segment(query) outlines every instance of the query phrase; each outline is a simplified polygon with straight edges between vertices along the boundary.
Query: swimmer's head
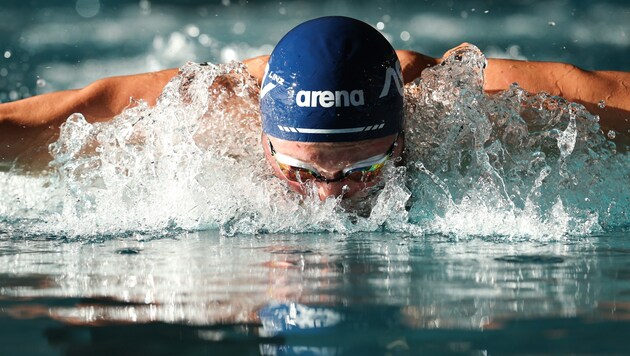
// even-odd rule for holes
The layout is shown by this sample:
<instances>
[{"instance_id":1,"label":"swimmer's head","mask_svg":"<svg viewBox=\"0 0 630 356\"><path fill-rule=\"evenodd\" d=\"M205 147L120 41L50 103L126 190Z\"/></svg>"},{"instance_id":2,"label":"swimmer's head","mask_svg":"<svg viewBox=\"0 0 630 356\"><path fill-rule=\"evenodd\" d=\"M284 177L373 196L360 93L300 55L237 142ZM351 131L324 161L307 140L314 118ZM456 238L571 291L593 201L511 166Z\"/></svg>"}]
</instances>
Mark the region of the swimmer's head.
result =
<instances>
[{"instance_id":1,"label":"swimmer's head","mask_svg":"<svg viewBox=\"0 0 630 356\"><path fill-rule=\"evenodd\" d=\"M312 142L349 142L379 138L398 133L403 126L403 84L401 70L396 53L387 40L375 29L366 23L347 17L332 16L310 20L295 27L281 39L270 56L261 87L260 100L263 132L269 136L289 141Z\"/></svg>"},{"instance_id":2,"label":"swimmer's head","mask_svg":"<svg viewBox=\"0 0 630 356\"><path fill-rule=\"evenodd\" d=\"M355 19L343 17L323 17L306 22L296 27L283 37L270 56L262 84L260 97L263 133L263 146L267 160L278 177L285 180L293 190L306 194L308 186L314 186L321 200L332 196L360 198L378 183L380 170L383 165L402 153L402 135L398 135L403 127L403 84L400 65L395 51L384 37L371 26Z\"/></svg>"}]
</instances>

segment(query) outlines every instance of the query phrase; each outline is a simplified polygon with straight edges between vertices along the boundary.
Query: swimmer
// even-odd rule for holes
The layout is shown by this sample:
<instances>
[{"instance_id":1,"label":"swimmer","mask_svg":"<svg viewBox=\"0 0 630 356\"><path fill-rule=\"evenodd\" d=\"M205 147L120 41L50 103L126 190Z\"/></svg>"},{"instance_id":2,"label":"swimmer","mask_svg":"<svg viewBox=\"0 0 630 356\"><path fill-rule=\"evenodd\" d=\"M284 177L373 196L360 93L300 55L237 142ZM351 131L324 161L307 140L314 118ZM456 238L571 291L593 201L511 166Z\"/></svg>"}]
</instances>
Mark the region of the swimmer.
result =
<instances>
[{"instance_id":1,"label":"swimmer","mask_svg":"<svg viewBox=\"0 0 630 356\"><path fill-rule=\"evenodd\" d=\"M370 25L351 18L332 16L311 20L297 26L283 37L270 55L244 60L245 67L260 85L260 106L262 121L262 151L275 175L286 182L291 189L304 194L306 181L314 184L321 200L331 196L353 197L365 194L366 189L376 185L382 165L401 156L404 146L403 85L419 77L424 69L441 63L443 59L467 46L463 44L449 51L441 58L433 58L416 52L404 50L395 51L384 37ZM136 75L105 78L80 89L50 93L0 105L0 162L12 163L26 156L31 163L50 161L47 145L58 136L60 126L72 113L81 112L89 122L107 121L120 113L129 105L130 98L141 99L153 106L167 83L178 74L178 68ZM586 71L569 64L550 62L534 62L490 58L485 70L484 89L488 94L505 90L514 82L530 92L544 91L584 105L589 111L600 116L602 127L626 133L630 125L630 73L609 71ZM598 107L599 100L606 100L605 108ZM219 82L214 85L230 85Z\"/></svg>"}]
</instances>

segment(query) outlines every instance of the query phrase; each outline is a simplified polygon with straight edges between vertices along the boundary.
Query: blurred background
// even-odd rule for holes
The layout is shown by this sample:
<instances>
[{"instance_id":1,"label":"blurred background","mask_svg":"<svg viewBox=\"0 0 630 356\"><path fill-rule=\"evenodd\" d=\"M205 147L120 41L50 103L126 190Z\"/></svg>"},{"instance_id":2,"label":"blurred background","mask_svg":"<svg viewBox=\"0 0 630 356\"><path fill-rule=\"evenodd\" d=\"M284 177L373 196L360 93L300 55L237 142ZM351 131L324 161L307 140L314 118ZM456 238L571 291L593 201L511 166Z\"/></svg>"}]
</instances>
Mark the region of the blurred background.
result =
<instances>
[{"instance_id":1,"label":"blurred background","mask_svg":"<svg viewBox=\"0 0 630 356\"><path fill-rule=\"evenodd\" d=\"M511 58L570 62L587 69L630 70L630 4L627 0L605 1L560 0L540 2L529 0L489 1L436 1L354 0L336 1L158 0L0 0L0 101L5 102L49 91L80 87L104 76L128 74L181 66L187 61L206 62L225 62L270 53L275 43L290 29L304 20L325 15L347 15L366 21L382 32L396 48L412 49L434 56L440 56L448 49L464 41L476 44L487 56Z\"/></svg>"}]
</instances>

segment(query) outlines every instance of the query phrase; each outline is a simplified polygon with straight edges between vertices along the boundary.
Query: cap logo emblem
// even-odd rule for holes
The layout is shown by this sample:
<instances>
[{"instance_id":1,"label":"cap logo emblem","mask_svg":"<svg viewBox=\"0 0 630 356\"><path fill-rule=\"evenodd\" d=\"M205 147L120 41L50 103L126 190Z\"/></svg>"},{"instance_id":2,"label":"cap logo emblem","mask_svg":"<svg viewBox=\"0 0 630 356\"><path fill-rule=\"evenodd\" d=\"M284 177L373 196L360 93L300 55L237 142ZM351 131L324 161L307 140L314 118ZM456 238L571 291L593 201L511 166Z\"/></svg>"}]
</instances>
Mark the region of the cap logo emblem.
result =
<instances>
[{"instance_id":1,"label":"cap logo emblem","mask_svg":"<svg viewBox=\"0 0 630 356\"><path fill-rule=\"evenodd\" d=\"M334 106L337 107L344 107L365 105L363 90L353 90L349 92L345 90L337 91L311 91L301 90L296 95L295 101L298 106L303 107L320 107L329 108Z\"/></svg>"},{"instance_id":2,"label":"cap logo emblem","mask_svg":"<svg viewBox=\"0 0 630 356\"><path fill-rule=\"evenodd\" d=\"M397 61L394 68L391 67L387 68L385 76L385 82L379 98L383 98L389 94L392 80L393 81L400 96L404 96L403 87L403 79L401 71L400 63Z\"/></svg>"}]
</instances>

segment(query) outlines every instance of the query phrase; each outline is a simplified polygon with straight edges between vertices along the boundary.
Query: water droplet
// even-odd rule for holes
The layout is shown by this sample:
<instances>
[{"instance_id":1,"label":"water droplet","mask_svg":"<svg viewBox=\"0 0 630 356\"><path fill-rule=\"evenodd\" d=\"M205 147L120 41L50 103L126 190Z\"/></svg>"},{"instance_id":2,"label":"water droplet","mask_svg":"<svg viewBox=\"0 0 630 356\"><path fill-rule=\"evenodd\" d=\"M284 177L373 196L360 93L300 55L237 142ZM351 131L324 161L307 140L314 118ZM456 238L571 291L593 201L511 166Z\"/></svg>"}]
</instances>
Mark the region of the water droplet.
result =
<instances>
[{"instance_id":1,"label":"water droplet","mask_svg":"<svg viewBox=\"0 0 630 356\"><path fill-rule=\"evenodd\" d=\"M610 139L614 139L616 136L616 132L613 130L609 130L607 134L607 137Z\"/></svg>"},{"instance_id":2,"label":"water droplet","mask_svg":"<svg viewBox=\"0 0 630 356\"><path fill-rule=\"evenodd\" d=\"M186 33L191 37L197 37L200 35L200 31L198 27L194 25L188 25L186 28Z\"/></svg>"},{"instance_id":3,"label":"water droplet","mask_svg":"<svg viewBox=\"0 0 630 356\"><path fill-rule=\"evenodd\" d=\"M601 109L605 108L606 106L606 104L604 100L600 100L598 103L598 107Z\"/></svg>"},{"instance_id":4,"label":"water droplet","mask_svg":"<svg viewBox=\"0 0 630 356\"><path fill-rule=\"evenodd\" d=\"M556 26L556 22L554 21L549 21L548 24L550 27L554 27Z\"/></svg>"},{"instance_id":5,"label":"water droplet","mask_svg":"<svg viewBox=\"0 0 630 356\"><path fill-rule=\"evenodd\" d=\"M224 48L221 52L221 57L223 62L229 62L237 59L237 54L235 50L231 48L227 47L228 48Z\"/></svg>"},{"instance_id":6,"label":"water droplet","mask_svg":"<svg viewBox=\"0 0 630 356\"><path fill-rule=\"evenodd\" d=\"M0 76L2 77L6 77L8 74L8 70L6 68L2 68L1 70L0 68Z\"/></svg>"},{"instance_id":7,"label":"water droplet","mask_svg":"<svg viewBox=\"0 0 630 356\"><path fill-rule=\"evenodd\" d=\"M230 0L222 0L221 2L223 6L229 6L230 4Z\"/></svg>"},{"instance_id":8,"label":"water droplet","mask_svg":"<svg viewBox=\"0 0 630 356\"><path fill-rule=\"evenodd\" d=\"M512 45L508 47L507 51L510 56L510 57L515 58L519 57L520 53L520 46L516 45Z\"/></svg>"},{"instance_id":9,"label":"water droplet","mask_svg":"<svg viewBox=\"0 0 630 356\"><path fill-rule=\"evenodd\" d=\"M4 58L8 59L10 58L12 54L11 52L7 50L7 51L4 52Z\"/></svg>"},{"instance_id":10,"label":"water droplet","mask_svg":"<svg viewBox=\"0 0 630 356\"><path fill-rule=\"evenodd\" d=\"M90 18L95 16L99 13L100 9L100 0L77 0L75 8L77 12L81 17Z\"/></svg>"},{"instance_id":11,"label":"water droplet","mask_svg":"<svg viewBox=\"0 0 630 356\"><path fill-rule=\"evenodd\" d=\"M281 7L278 10L279 14L282 15L286 15L287 12L286 9L287 8Z\"/></svg>"},{"instance_id":12,"label":"water droplet","mask_svg":"<svg viewBox=\"0 0 630 356\"><path fill-rule=\"evenodd\" d=\"M151 5L150 1L146 0L140 0L139 4L140 12L143 15L149 15L151 11Z\"/></svg>"},{"instance_id":13,"label":"water droplet","mask_svg":"<svg viewBox=\"0 0 630 356\"><path fill-rule=\"evenodd\" d=\"M239 35L244 34L246 30L246 26L244 22L237 22L233 25L232 32Z\"/></svg>"},{"instance_id":14,"label":"water droplet","mask_svg":"<svg viewBox=\"0 0 630 356\"><path fill-rule=\"evenodd\" d=\"M379 21L376 25L376 28L379 30L383 30L385 26L385 24L384 23Z\"/></svg>"},{"instance_id":15,"label":"water droplet","mask_svg":"<svg viewBox=\"0 0 630 356\"><path fill-rule=\"evenodd\" d=\"M540 158L544 159L546 156L543 152L539 151L536 151L532 153L532 157L536 158Z\"/></svg>"},{"instance_id":16,"label":"water droplet","mask_svg":"<svg viewBox=\"0 0 630 356\"><path fill-rule=\"evenodd\" d=\"M391 20L391 16L386 14L385 16L384 14L382 18L383 22L387 23Z\"/></svg>"},{"instance_id":17,"label":"water droplet","mask_svg":"<svg viewBox=\"0 0 630 356\"><path fill-rule=\"evenodd\" d=\"M198 38L198 40L201 45L206 47L211 45L212 44L212 40L211 37L205 34L201 34Z\"/></svg>"},{"instance_id":18,"label":"water droplet","mask_svg":"<svg viewBox=\"0 0 630 356\"><path fill-rule=\"evenodd\" d=\"M408 41L410 38L410 33L407 31L402 31L400 34L400 36L401 40L406 41Z\"/></svg>"},{"instance_id":19,"label":"water droplet","mask_svg":"<svg viewBox=\"0 0 630 356\"><path fill-rule=\"evenodd\" d=\"M489 12L489 10L485 10L484 13L484 14L488 14Z\"/></svg>"},{"instance_id":20,"label":"water droplet","mask_svg":"<svg viewBox=\"0 0 630 356\"><path fill-rule=\"evenodd\" d=\"M36 83L37 87L40 87L41 88L46 86L47 85L46 81L42 78L38 78L40 79L37 79Z\"/></svg>"}]
</instances>

